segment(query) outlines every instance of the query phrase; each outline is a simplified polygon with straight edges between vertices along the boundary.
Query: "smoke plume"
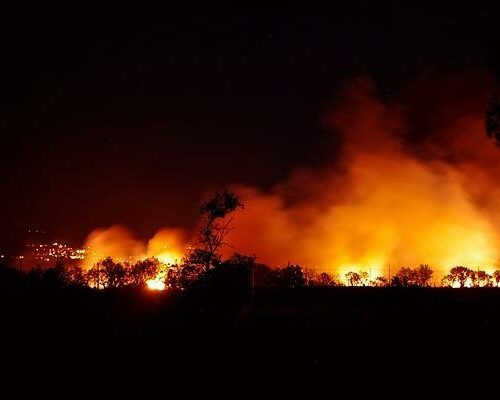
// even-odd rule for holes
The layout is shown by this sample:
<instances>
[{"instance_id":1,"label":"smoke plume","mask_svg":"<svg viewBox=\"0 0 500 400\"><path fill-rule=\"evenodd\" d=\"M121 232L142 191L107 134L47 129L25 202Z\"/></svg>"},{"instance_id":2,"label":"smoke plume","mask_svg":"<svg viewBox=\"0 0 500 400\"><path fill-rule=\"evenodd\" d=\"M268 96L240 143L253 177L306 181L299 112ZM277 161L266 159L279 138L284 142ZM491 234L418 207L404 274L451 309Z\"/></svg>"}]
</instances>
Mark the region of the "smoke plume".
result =
<instances>
[{"instance_id":1,"label":"smoke plume","mask_svg":"<svg viewBox=\"0 0 500 400\"><path fill-rule=\"evenodd\" d=\"M246 207L237 214L228 241L234 246L225 250L257 255L259 261L275 266L289 262L342 275L349 270L368 270L374 275L387 275L389 268L428 264L440 275L458 264L492 270L499 260L500 187L500 153L484 132L484 111L490 95L491 80L484 74L475 72L437 79L430 74L423 75L411 85L389 100L380 98L373 82L365 77L354 80L344 85L338 100L324 116L323 122L330 134L340 139L341 149L332 149L332 161L321 167L296 169L287 180L266 191L243 185L234 185L233 190L240 195ZM89 235L87 243L94 251L90 263L107 256L124 259L158 256L172 263L185 253L187 239L193 235L170 229L160 230L147 244L136 239L123 227L115 226L105 230L96 230Z\"/></svg>"},{"instance_id":2,"label":"smoke plume","mask_svg":"<svg viewBox=\"0 0 500 400\"><path fill-rule=\"evenodd\" d=\"M491 270L499 259L499 204L500 152L487 138L484 131L484 112L489 96L489 79L478 72L441 79L424 76L397 100L383 101L377 96L375 86L369 78L360 78L345 85L339 100L325 116L325 124L331 132L341 138L341 156L322 168L296 170L288 180L265 192L257 188L240 185L235 187L246 205L246 209L238 215L229 241L241 252L256 254L261 261L275 265L282 265L288 261L310 267L342 274L349 270L369 270L376 275L387 275L389 267L429 265L439 274L456 265L464 265Z\"/></svg>"}]
</instances>

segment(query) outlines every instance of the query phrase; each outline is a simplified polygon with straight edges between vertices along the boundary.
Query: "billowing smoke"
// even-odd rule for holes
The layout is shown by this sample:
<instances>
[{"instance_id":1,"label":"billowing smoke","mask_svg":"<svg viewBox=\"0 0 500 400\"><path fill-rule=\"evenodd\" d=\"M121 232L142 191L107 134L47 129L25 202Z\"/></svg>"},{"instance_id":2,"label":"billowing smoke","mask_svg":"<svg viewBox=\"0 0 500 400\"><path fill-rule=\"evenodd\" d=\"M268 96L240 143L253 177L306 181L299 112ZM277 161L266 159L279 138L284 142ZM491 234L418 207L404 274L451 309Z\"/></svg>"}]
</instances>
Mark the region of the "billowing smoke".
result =
<instances>
[{"instance_id":1,"label":"billowing smoke","mask_svg":"<svg viewBox=\"0 0 500 400\"><path fill-rule=\"evenodd\" d=\"M186 242L186 236L181 230L164 228L160 230L146 243L138 239L125 227L121 225L115 225L108 228L99 228L91 232L87 238L85 246L89 249L86 259L84 261L85 266L89 267L107 257L111 257L117 261L126 262L124 261L132 262L150 257L155 257L167 264L175 264L181 261L182 257L185 252Z\"/></svg>"},{"instance_id":2,"label":"billowing smoke","mask_svg":"<svg viewBox=\"0 0 500 400\"><path fill-rule=\"evenodd\" d=\"M168 264L176 264L180 263L187 250L187 236L185 232L179 229L166 228L162 228L148 241L147 248L147 257L156 257L162 262Z\"/></svg>"},{"instance_id":3,"label":"billowing smoke","mask_svg":"<svg viewBox=\"0 0 500 400\"><path fill-rule=\"evenodd\" d=\"M491 87L489 78L479 72L437 79L425 75L395 100L383 100L377 95L375 86L369 78L360 78L345 85L337 102L325 116L324 122L333 137L340 138L341 148L332 152L331 162L322 167L298 169L285 181L267 191L237 184L233 188L245 204L245 209L237 213L228 241L233 246L225 251L256 255L259 261L275 266L291 262L310 268L342 274L349 270L370 270L374 276L387 274L389 268L429 264L439 276L457 264L491 271L499 260L500 188L500 152L486 136L484 130L484 113ZM108 256L120 259L135 259L155 256L169 263L177 262L185 254L188 235L178 230L162 229L147 243L137 240L124 227L114 226L104 230L96 230L89 235L87 244L94 252L88 264Z\"/></svg>"},{"instance_id":4,"label":"billowing smoke","mask_svg":"<svg viewBox=\"0 0 500 400\"><path fill-rule=\"evenodd\" d=\"M310 267L342 274L349 270L370 270L373 274L386 275L389 267L429 265L439 274L456 265L464 265L491 270L499 259L500 193L498 187L500 176L500 152L487 138L484 131L484 112L488 98L488 79L479 73L436 80L426 76L407 92L407 101L384 101L377 97L375 86L370 79L362 78L345 85L340 100L325 117L325 125L343 141L340 156L324 167L298 170L286 181L265 192L253 187L235 186L234 190L242 197L246 207L237 217L229 241L241 252L257 255L260 261L274 265L282 265L288 261Z\"/></svg>"}]
</instances>

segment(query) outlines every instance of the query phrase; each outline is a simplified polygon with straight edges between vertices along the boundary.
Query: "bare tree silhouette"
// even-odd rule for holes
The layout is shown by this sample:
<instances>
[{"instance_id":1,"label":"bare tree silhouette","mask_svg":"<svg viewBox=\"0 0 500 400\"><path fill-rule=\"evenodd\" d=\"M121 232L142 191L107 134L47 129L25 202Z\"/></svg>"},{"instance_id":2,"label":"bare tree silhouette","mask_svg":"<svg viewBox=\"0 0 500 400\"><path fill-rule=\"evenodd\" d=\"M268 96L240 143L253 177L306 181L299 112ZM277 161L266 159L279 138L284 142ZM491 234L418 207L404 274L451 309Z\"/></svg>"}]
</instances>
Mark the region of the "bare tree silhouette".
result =
<instances>
[{"instance_id":1,"label":"bare tree silhouette","mask_svg":"<svg viewBox=\"0 0 500 400\"><path fill-rule=\"evenodd\" d=\"M239 209L245 208L237 195L226 190L221 193L215 193L214 197L203 203L200 209L201 220L198 232L198 241L199 247L194 250L193 255L196 259L204 265L207 271L213 265L215 260L220 259L219 251L222 246L227 245L224 241L227 235L232 229L232 225L233 218L232 213Z\"/></svg>"}]
</instances>

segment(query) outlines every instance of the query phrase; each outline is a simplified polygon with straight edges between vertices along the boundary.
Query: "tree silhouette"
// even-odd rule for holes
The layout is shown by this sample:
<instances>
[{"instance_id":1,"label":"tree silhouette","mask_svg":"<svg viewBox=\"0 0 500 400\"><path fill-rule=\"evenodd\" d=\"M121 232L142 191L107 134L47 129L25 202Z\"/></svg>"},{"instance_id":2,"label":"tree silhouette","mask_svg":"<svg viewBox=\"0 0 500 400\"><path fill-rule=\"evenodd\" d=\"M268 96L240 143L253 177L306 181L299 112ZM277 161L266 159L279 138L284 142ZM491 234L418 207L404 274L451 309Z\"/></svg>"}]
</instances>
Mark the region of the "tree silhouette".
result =
<instances>
[{"instance_id":1,"label":"tree silhouette","mask_svg":"<svg viewBox=\"0 0 500 400\"><path fill-rule=\"evenodd\" d=\"M108 257L103 260L95 264L88 272L88 278L91 286L97 288L115 288L125 286L127 282L127 273L126 269L122 264L114 262L111 257Z\"/></svg>"},{"instance_id":2,"label":"tree silhouette","mask_svg":"<svg viewBox=\"0 0 500 400\"><path fill-rule=\"evenodd\" d=\"M477 286L480 287L491 287L492 285L492 275L490 275L484 271L480 271L477 271Z\"/></svg>"},{"instance_id":3,"label":"tree silhouette","mask_svg":"<svg viewBox=\"0 0 500 400\"><path fill-rule=\"evenodd\" d=\"M142 286L149 280L156 278L160 270L160 264L159 260L153 257L143 260L138 261L130 267L128 271L127 271L129 276L127 280L130 284L137 287Z\"/></svg>"},{"instance_id":4,"label":"tree silhouette","mask_svg":"<svg viewBox=\"0 0 500 400\"><path fill-rule=\"evenodd\" d=\"M335 286L336 284L336 282L333 276L325 272L321 272L323 273L319 274L318 281L318 285L323 286Z\"/></svg>"},{"instance_id":5,"label":"tree silhouette","mask_svg":"<svg viewBox=\"0 0 500 400\"><path fill-rule=\"evenodd\" d=\"M378 276L369 284L372 286L379 287L383 287L388 285L388 281L386 278Z\"/></svg>"},{"instance_id":6,"label":"tree silhouette","mask_svg":"<svg viewBox=\"0 0 500 400\"><path fill-rule=\"evenodd\" d=\"M361 284L361 277L359 273L353 271L349 271L349 272L345 274L346 279L350 287L351 286L360 286Z\"/></svg>"},{"instance_id":7,"label":"tree silhouette","mask_svg":"<svg viewBox=\"0 0 500 400\"><path fill-rule=\"evenodd\" d=\"M392 285L395 286L399 286L406 287L415 286L416 278L416 274L415 270L412 269L407 267L401 267L397 272L394 277L392 281Z\"/></svg>"},{"instance_id":8,"label":"tree silhouette","mask_svg":"<svg viewBox=\"0 0 500 400\"><path fill-rule=\"evenodd\" d=\"M210 255L206 250L198 248L194 248L185 257L182 264L177 266L172 267L168 270L167 277L167 281L169 286L179 289L185 289L191 286L202 278L203 273L207 272L211 269L206 266L213 267L220 265L221 261L220 256L217 254Z\"/></svg>"},{"instance_id":9,"label":"tree silhouette","mask_svg":"<svg viewBox=\"0 0 500 400\"><path fill-rule=\"evenodd\" d=\"M432 279L433 273L432 269L426 264L422 264L416 269L415 270L415 284L420 287L426 287L430 285Z\"/></svg>"},{"instance_id":10,"label":"tree silhouette","mask_svg":"<svg viewBox=\"0 0 500 400\"><path fill-rule=\"evenodd\" d=\"M310 286L316 286L319 278L318 279L318 275L315 270L309 269L304 269L306 270L302 272L304 273L305 285Z\"/></svg>"},{"instance_id":11,"label":"tree silhouette","mask_svg":"<svg viewBox=\"0 0 500 400\"><path fill-rule=\"evenodd\" d=\"M66 285L70 286L81 287L87 287L89 284L87 275L84 270L80 267L76 265L66 265L64 271L64 278Z\"/></svg>"},{"instance_id":12,"label":"tree silhouette","mask_svg":"<svg viewBox=\"0 0 500 400\"><path fill-rule=\"evenodd\" d=\"M282 286L291 287L300 287L305 285L305 279L304 274L301 267L297 265L288 265L284 267L277 270L277 276L278 284Z\"/></svg>"},{"instance_id":13,"label":"tree silhouette","mask_svg":"<svg viewBox=\"0 0 500 400\"><path fill-rule=\"evenodd\" d=\"M176 266L171 267L168 271L166 280L169 286L176 289L181 289L181 290L189 288L205 271L204 267L196 264L183 263L182 265Z\"/></svg>"},{"instance_id":14,"label":"tree silhouette","mask_svg":"<svg viewBox=\"0 0 500 400\"><path fill-rule=\"evenodd\" d=\"M476 280L476 276L473 270L463 266L456 266L451 269L448 275L446 275L443 279L448 282L452 286L457 286L461 288L469 286L469 287L474 285Z\"/></svg>"},{"instance_id":15,"label":"tree silhouette","mask_svg":"<svg viewBox=\"0 0 500 400\"><path fill-rule=\"evenodd\" d=\"M195 256L202 261L207 271L213 265L215 260L220 258L219 251L222 246L226 244L224 240L232 228L231 224L233 220L232 213L239 209L244 208L244 206L237 195L226 190L221 193L217 192L213 197L202 205L200 209L201 220L198 232L198 238L199 248L195 249L199 252Z\"/></svg>"},{"instance_id":16,"label":"tree silhouette","mask_svg":"<svg viewBox=\"0 0 500 400\"><path fill-rule=\"evenodd\" d=\"M263 264L257 263L254 267L253 275L254 285L262 287L271 287L277 285L277 275L276 271L272 269L268 266Z\"/></svg>"},{"instance_id":17,"label":"tree silhouette","mask_svg":"<svg viewBox=\"0 0 500 400\"><path fill-rule=\"evenodd\" d=\"M241 294L248 292L252 286L252 271L255 267L255 257L251 256L246 256L235 253L232 257L217 265L209 270L202 273L199 278L204 287L212 290L216 290L220 292L236 294L236 293Z\"/></svg>"},{"instance_id":18,"label":"tree silhouette","mask_svg":"<svg viewBox=\"0 0 500 400\"><path fill-rule=\"evenodd\" d=\"M221 263L221 259L220 255L216 253L212 254L204 249L198 248L194 248L187 254L183 261L183 265L188 265L193 267L196 269L200 269L200 272L207 269L206 267L207 265L211 266L215 266Z\"/></svg>"},{"instance_id":19,"label":"tree silhouette","mask_svg":"<svg viewBox=\"0 0 500 400\"><path fill-rule=\"evenodd\" d=\"M67 282L65 278L64 267L63 263L59 263L55 266L50 268L42 268L39 266L31 269L26 275L27 280L30 285L33 286L48 288L61 288L67 285Z\"/></svg>"},{"instance_id":20,"label":"tree silhouette","mask_svg":"<svg viewBox=\"0 0 500 400\"><path fill-rule=\"evenodd\" d=\"M425 287L429 286L433 275L432 269L427 265L422 264L417 268L402 267L398 270L396 274L393 278L391 282L391 286L414 287Z\"/></svg>"},{"instance_id":21,"label":"tree silhouette","mask_svg":"<svg viewBox=\"0 0 500 400\"><path fill-rule=\"evenodd\" d=\"M500 270L495 270L492 275L494 281L496 286L498 287L500 284Z\"/></svg>"}]
</instances>

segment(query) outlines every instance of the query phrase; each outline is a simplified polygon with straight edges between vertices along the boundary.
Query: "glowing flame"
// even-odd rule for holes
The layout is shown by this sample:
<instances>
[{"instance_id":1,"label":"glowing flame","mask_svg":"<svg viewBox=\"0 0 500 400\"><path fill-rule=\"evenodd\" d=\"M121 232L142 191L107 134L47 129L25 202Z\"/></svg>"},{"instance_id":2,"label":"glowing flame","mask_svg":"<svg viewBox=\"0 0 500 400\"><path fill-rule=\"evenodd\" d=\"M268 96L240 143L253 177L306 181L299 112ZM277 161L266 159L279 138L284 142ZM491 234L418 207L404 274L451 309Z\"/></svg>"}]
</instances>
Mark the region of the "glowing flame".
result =
<instances>
[{"instance_id":1,"label":"glowing flame","mask_svg":"<svg viewBox=\"0 0 500 400\"><path fill-rule=\"evenodd\" d=\"M164 281L160 280L157 278L153 279L151 279L147 281L146 282L147 288L151 290L153 290L160 291L165 290L166 286Z\"/></svg>"},{"instance_id":2,"label":"glowing flame","mask_svg":"<svg viewBox=\"0 0 500 400\"><path fill-rule=\"evenodd\" d=\"M147 252L149 257L154 257L165 264L170 265L175 265L181 262L185 246L185 233L180 230L174 229L167 229L165 228L158 231L148 242L148 250Z\"/></svg>"},{"instance_id":3,"label":"glowing flame","mask_svg":"<svg viewBox=\"0 0 500 400\"><path fill-rule=\"evenodd\" d=\"M157 259L163 263L167 264L168 265L173 265L177 263L180 257L172 253L166 252L165 253L161 253L156 256Z\"/></svg>"}]
</instances>

